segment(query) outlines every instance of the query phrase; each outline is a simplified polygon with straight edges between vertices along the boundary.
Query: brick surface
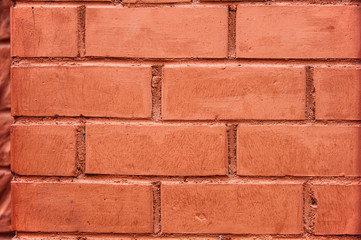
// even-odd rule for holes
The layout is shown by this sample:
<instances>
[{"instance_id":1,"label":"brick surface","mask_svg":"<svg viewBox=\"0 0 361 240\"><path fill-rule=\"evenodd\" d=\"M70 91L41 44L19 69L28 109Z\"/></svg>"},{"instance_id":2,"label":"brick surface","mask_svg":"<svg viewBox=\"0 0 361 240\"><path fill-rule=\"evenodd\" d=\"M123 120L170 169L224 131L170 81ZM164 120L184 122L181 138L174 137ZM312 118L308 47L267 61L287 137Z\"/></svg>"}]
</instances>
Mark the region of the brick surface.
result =
<instances>
[{"instance_id":1,"label":"brick surface","mask_svg":"<svg viewBox=\"0 0 361 240\"><path fill-rule=\"evenodd\" d=\"M361 176L359 145L359 141L361 130L359 127L340 126L289 126L285 125L273 126L253 126L239 125L237 129L237 173L240 175L256 175L279 176L283 175L306 176Z\"/></svg>"},{"instance_id":2,"label":"brick surface","mask_svg":"<svg viewBox=\"0 0 361 240\"><path fill-rule=\"evenodd\" d=\"M265 184L164 184L161 188L161 193L162 231L165 233L222 233L245 234L249 233L260 234L300 234L302 231L302 185L292 184L285 184L279 185Z\"/></svg>"},{"instance_id":3,"label":"brick surface","mask_svg":"<svg viewBox=\"0 0 361 240\"><path fill-rule=\"evenodd\" d=\"M104 66L80 66L76 67L54 66L49 67L16 67L12 69L12 114L16 116L20 115L33 116L80 116L119 117L142 118L151 117L151 67Z\"/></svg>"},{"instance_id":4,"label":"brick surface","mask_svg":"<svg viewBox=\"0 0 361 240\"><path fill-rule=\"evenodd\" d=\"M78 52L77 46L78 42L77 9L75 6L22 6L21 5L11 9L12 19L11 29L12 33L11 44L12 45L11 52L11 56L30 57L73 57L77 56Z\"/></svg>"},{"instance_id":5,"label":"brick surface","mask_svg":"<svg viewBox=\"0 0 361 240\"><path fill-rule=\"evenodd\" d=\"M25 183L16 182L12 184L12 214L13 220L12 225L14 230L34 232L40 231L47 232L105 232L124 233L128 232L137 233L147 233L152 232L152 196L151 185L123 185L111 183Z\"/></svg>"},{"instance_id":6,"label":"brick surface","mask_svg":"<svg viewBox=\"0 0 361 240\"><path fill-rule=\"evenodd\" d=\"M10 182L12 178L11 172L8 170L0 170L0 233L6 232L10 232L11 230L11 205L10 186Z\"/></svg>"},{"instance_id":7,"label":"brick surface","mask_svg":"<svg viewBox=\"0 0 361 240\"><path fill-rule=\"evenodd\" d=\"M191 8L187 7L165 8L120 8L98 7L88 7L86 11L86 56L126 57L149 58L193 58L197 57L218 58L227 57L228 13L227 7L207 7Z\"/></svg>"},{"instance_id":8,"label":"brick surface","mask_svg":"<svg viewBox=\"0 0 361 240\"><path fill-rule=\"evenodd\" d=\"M358 6L310 6L238 6L237 11L237 41L236 45L237 49L237 57L242 58L361 58L361 8Z\"/></svg>"},{"instance_id":9,"label":"brick surface","mask_svg":"<svg viewBox=\"0 0 361 240\"><path fill-rule=\"evenodd\" d=\"M163 71L163 89L162 108L163 119L277 119L305 119L305 69L301 67L257 67L223 66L212 65L210 66L199 66L183 67L177 66L165 67Z\"/></svg>"},{"instance_id":10,"label":"brick surface","mask_svg":"<svg viewBox=\"0 0 361 240\"><path fill-rule=\"evenodd\" d=\"M361 185L314 185L315 196L317 200L317 211L315 227L315 234L361 234Z\"/></svg>"},{"instance_id":11,"label":"brick surface","mask_svg":"<svg viewBox=\"0 0 361 240\"><path fill-rule=\"evenodd\" d=\"M339 68L314 68L314 82L316 94L316 119L330 119L353 120L361 120L361 69Z\"/></svg>"},{"instance_id":12,"label":"brick surface","mask_svg":"<svg viewBox=\"0 0 361 240\"><path fill-rule=\"evenodd\" d=\"M76 130L77 126L71 125L13 125L11 131L11 168L13 172L22 175L46 175L69 176L74 176L76 173L76 156L77 152L76 147Z\"/></svg>"},{"instance_id":13,"label":"brick surface","mask_svg":"<svg viewBox=\"0 0 361 240\"><path fill-rule=\"evenodd\" d=\"M208 175L225 175L227 172L227 143L226 130L225 126L167 125L116 125L88 124L86 127L86 173L93 174L112 174L135 175L197 175L201 176Z\"/></svg>"}]
</instances>

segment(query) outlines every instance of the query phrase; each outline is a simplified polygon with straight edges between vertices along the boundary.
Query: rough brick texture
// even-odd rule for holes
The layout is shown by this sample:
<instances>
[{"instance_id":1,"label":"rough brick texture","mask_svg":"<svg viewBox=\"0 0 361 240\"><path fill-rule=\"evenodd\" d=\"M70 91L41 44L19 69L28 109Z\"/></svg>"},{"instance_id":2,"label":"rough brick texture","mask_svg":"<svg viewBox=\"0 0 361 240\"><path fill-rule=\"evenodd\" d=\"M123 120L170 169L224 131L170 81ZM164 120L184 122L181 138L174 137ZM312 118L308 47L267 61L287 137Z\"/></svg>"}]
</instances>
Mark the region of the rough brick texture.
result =
<instances>
[{"instance_id":1,"label":"rough brick texture","mask_svg":"<svg viewBox=\"0 0 361 240\"><path fill-rule=\"evenodd\" d=\"M361 185L331 185L323 184L321 185L315 185L314 189L317 202L317 211L315 227L315 233L319 235L334 234L342 235L343 234L361 234L361 214L360 216L361 208Z\"/></svg>"},{"instance_id":2,"label":"rough brick texture","mask_svg":"<svg viewBox=\"0 0 361 240\"><path fill-rule=\"evenodd\" d=\"M280 119L304 119L305 99L305 69L301 67L296 68L282 67L250 67L228 66L216 66L169 67L165 67L163 76L164 80L162 101L163 119Z\"/></svg>"},{"instance_id":3,"label":"rough brick texture","mask_svg":"<svg viewBox=\"0 0 361 240\"><path fill-rule=\"evenodd\" d=\"M13 176L12 195L12 227L16 234L15 240L303 240L355 240L361 237L361 204L360 200L361 164L360 146L361 112L361 13L360 0L309 0L297 1L271 0L14 0L9 20L7 8L12 4L0 1L0 184L0 231L9 231L9 187L5 185L11 180L9 166L11 154ZM9 127L14 119L11 134L12 149L9 143ZM11 21L11 54L8 34ZM11 79L11 105L10 96L9 75Z\"/></svg>"},{"instance_id":4,"label":"rough brick texture","mask_svg":"<svg viewBox=\"0 0 361 240\"><path fill-rule=\"evenodd\" d=\"M224 7L181 8L120 8L120 9L104 7L105 8L91 7L86 10L86 56L93 56L126 57L149 58L188 58L202 57L209 58L221 58L227 56L227 43L228 9Z\"/></svg>"},{"instance_id":5,"label":"rough brick texture","mask_svg":"<svg viewBox=\"0 0 361 240\"><path fill-rule=\"evenodd\" d=\"M76 67L53 66L49 67L16 67L12 69L12 89L16 89L12 95L12 114L16 116L75 116L84 115L82 116L145 118L151 116L151 88L150 84L151 72L150 67L136 67L82 66Z\"/></svg>"},{"instance_id":6,"label":"rough brick texture","mask_svg":"<svg viewBox=\"0 0 361 240\"><path fill-rule=\"evenodd\" d=\"M237 131L238 131L237 140L237 167L237 173L240 175L253 175L278 176L283 175L306 176L361 176L361 161L359 149L359 142L361 130L360 127L340 126L287 126L283 125L277 126L249 126L239 125Z\"/></svg>"},{"instance_id":7,"label":"rough brick texture","mask_svg":"<svg viewBox=\"0 0 361 240\"><path fill-rule=\"evenodd\" d=\"M11 8L12 19L11 30L12 34L11 43L12 47L11 52L11 56L30 57L74 57L78 55L77 42L78 33L77 20L77 8L74 6L60 6L56 7L48 6L22 6L22 7Z\"/></svg>"},{"instance_id":8,"label":"rough brick texture","mask_svg":"<svg viewBox=\"0 0 361 240\"><path fill-rule=\"evenodd\" d=\"M14 182L12 185L12 205L13 217L12 226L19 231L67 232L110 232L121 233L125 232L144 233L152 232L152 193L150 185L135 185L129 184L125 185L112 183L89 183L85 182L75 183L30 183Z\"/></svg>"},{"instance_id":9,"label":"rough brick texture","mask_svg":"<svg viewBox=\"0 0 361 240\"><path fill-rule=\"evenodd\" d=\"M162 208L162 222L163 232L168 233L224 233L243 234L247 233L266 234L297 234L302 232L302 186L297 184L293 185L287 184L282 185L242 184L166 184L162 186L161 198Z\"/></svg>"},{"instance_id":10,"label":"rough brick texture","mask_svg":"<svg viewBox=\"0 0 361 240\"><path fill-rule=\"evenodd\" d=\"M93 174L112 174L135 175L197 175L201 176L206 175L224 175L227 173L226 128L223 126L191 126L169 125L114 125L90 124L86 126L86 153L87 157L86 166L86 173Z\"/></svg>"},{"instance_id":11,"label":"rough brick texture","mask_svg":"<svg viewBox=\"0 0 361 240\"><path fill-rule=\"evenodd\" d=\"M11 131L11 168L13 172L22 175L44 175L67 176L74 176L76 173L76 139L77 127L72 125L13 125Z\"/></svg>"},{"instance_id":12,"label":"rough brick texture","mask_svg":"<svg viewBox=\"0 0 361 240\"><path fill-rule=\"evenodd\" d=\"M237 57L244 58L361 58L361 31L360 27L361 23L360 7L356 6L310 6L238 6L237 11Z\"/></svg>"},{"instance_id":13,"label":"rough brick texture","mask_svg":"<svg viewBox=\"0 0 361 240\"><path fill-rule=\"evenodd\" d=\"M315 68L314 73L314 79L316 95L316 100L317 104L316 109L316 119L334 119L361 120L361 69L339 68Z\"/></svg>"}]
</instances>

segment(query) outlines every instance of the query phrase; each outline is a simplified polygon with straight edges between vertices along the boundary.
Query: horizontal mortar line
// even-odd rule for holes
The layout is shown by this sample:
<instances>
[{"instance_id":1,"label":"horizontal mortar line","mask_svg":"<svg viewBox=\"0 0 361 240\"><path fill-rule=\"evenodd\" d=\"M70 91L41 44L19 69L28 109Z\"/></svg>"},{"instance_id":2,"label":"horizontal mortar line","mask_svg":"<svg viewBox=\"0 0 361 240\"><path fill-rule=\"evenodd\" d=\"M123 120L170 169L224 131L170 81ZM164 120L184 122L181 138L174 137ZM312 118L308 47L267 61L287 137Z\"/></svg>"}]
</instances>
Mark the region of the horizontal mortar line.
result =
<instances>
[{"instance_id":1,"label":"horizontal mortar line","mask_svg":"<svg viewBox=\"0 0 361 240\"><path fill-rule=\"evenodd\" d=\"M266 63L271 64L285 64L314 65L325 65L332 64L330 65L340 64L338 65L347 64L353 64L360 67L360 59L285 59L271 59L249 58L238 58L234 59L222 58L134 58L112 57L76 57L72 58L62 57L47 58L42 57L36 58L25 58L13 57L13 66L23 65L28 66L29 64L40 65L54 64L56 65L69 64L72 66L77 66L73 64L101 64L99 63L108 64L178 64L198 64L202 63L207 64L257 64L255 63L264 64Z\"/></svg>"},{"instance_id":2,"label":"horizontal mortar line","mask_svg":"<svg viewBox=\"0 0 361 240\"><path fill-rule=\"evenodd\" d=\"M208 176L171 176L149 175L104 175L98 174L96 175L85 175L80 178L74 177L37 176L25 176L15 175L13 178L13 182L28 182L51 183L112 183L129 185L136 184L143 184L150 185L156 182L160 182L163 184L221 184L304 184L305 182L310 183L323 183L328 184L333 183L342 185L343 184L361 184L361 176L350 177L352 176L246 176L244 175L240 176L236 175L228 176L216 176L212 175Z\"/></svg>"},{"instance_id":3,"label":"horizontal mortar line","mask_svg":"<svg viewBox=\"0 0 361 240\"><path fill-rule=\"evenodd\" d=\"M318 125L333 126L361 126L361 120L251 120L253 119L245 120L177 120L159 120L155 121L151 119L138 119L120 118L98 117L48 117L14 116L15 124L51 124L62 123L77 124L81 122L92 124L97 124L101 123L108 124L114 123L125 124L130 124L134 125L136 124L173 125L193 125L197 124L202 125L223 125L227 124L246 125L291 125L314 126Z\"/></svg>"},{"instance_id":4,"label":"horizontal mortar line","mask_svg":"<svg viewBox=\"0 0 361 240\"><path fill-rule=\"evenodd\" d=\"M106 238L119 237L119 238L124 237L129 237L133 239L136 238L152 238L156 239L161 238L166 238L197 237L202 238L206 237L213 238L222 239L226 237L254 237L252 236L259 237L269 237L269 236L277 238L278 237L284 238L285 237L294 238L298 239L304 235L302 234L243 234L221 233L163 233L159 234L147 233L104 233L100 232L96 233L92 232L49 232L45 233L20 231L19 234L25 237L29 236L30 237L34 237L38 236L49 237L53 236L54 237L75 237L79 236L90 237L102 237Z\"/></svg>"},{"instance_id":5,"label":"horizontal mortar line","mask_svg":"<svg viewBox=\"0 0 361 240\"><path fill-rule=\"evenodd\" d=\"M281 1L283 0L268 1L270 0L257 0L253 1L249 0L243 1L242 0L236 1L228 0L230 1L203 1L191 2L193 1L185 2L161 3L129 3L110 1L74 1L66 0L62 1L42 0L27 1L25 0L20 0L15 3L22 5L66 5L72 6L81 4L85 4L88 6L105 6L114 7L121 6L126 8L141 7L166 7L173 6L179 7L185 6L189 7L204 6L226 6L230 4L244 5L275 6L310 6L308 5L317 6L358 6L359 0L355 0L350 2L330 1L326 1L321 3L313 1L297 1L297 2L289 0Z\"/></svg>"},{"instance_id":6,"label":"horizontal mortar line","mask_svg":"<svg viewBox=\"0 0 361 240\"><path fill-rule=\"evenodd\" d=\"M158 235L150 233L106 233L98 232L100 233L88 232L49 232L45 233L35 232L28 232L22 231L17 233L23 237L35 237L74 237L107 238L129 238L133 239L140 238L152 238L156 239L167 238L183 238L181 237L190 238L208 238L215 238L221 240L227 238L248 238L255 237L269 239L269 237L276 238L283 238L306 239L315 239L319 240L321 236L323 239L335 239L336 236L339 240L345 239L349 240L354 239L360 239L360 235L335 234L337 235L325 234L327 235L306 236L302 234L243 234L221 233L213 234L215 233L162 233Z\"/></svg>"}]
</instances>

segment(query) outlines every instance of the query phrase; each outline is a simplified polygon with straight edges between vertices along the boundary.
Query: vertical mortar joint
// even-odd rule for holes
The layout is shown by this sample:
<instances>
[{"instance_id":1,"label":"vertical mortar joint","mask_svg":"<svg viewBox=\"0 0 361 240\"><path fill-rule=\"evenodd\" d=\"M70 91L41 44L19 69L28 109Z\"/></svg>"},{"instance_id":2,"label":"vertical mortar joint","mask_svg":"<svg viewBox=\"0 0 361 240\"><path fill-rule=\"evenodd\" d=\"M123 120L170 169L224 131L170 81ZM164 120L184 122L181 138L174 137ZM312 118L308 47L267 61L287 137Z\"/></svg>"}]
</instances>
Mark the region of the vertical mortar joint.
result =
<instances>
[{"instance_id":1,"label":"vertical mortar joint","mask_svg":"<svg viewBox=\"0 0 361 240\"><path fill-rule=\"evenodd\" d=\"M161 182L159 181L152 183L153 199L153 234L159 236L161 233Z\"/></svg>"},{"instance_id":2,"label":"vertical mortar joint","mask_svg":"<svg viewBox=\"0 0 361 240\"><path fill-rule=\"evenodd\" d=\"M227 137L228 159L228 176L236 176L237 170L237 124L228 124L226 125Z\"/></svg>"},{"instance_id":3,"label":"vertical mortar joint","mask_svg":"<svg viewBox=\"0 0 361 240\"><path fill-rule=\"evenodd\" d=\"M82 57L85 56L85 26L86 10L86 6L84 5L77 7L78 23L78 57Z\"/></svg>"},{"instance_id":4,"label":"vertical mortar joint","mask_svg":"<svg viewBox=\"0 0 361 240\"><path fill-rule=\"evenodd\" d=\"M152 96L152 120L158 121L162 119L161 112L161 108L162 108L161 104L162 100L162 90L163 70L163 66L161 65L155 65L157 66L152 66L152 78L151 82Z\"/></svg>"},{"instance_id":5,"label":"vertical mortar joint","mask_svg":"<svg viewBox=\"0 0 361 240\"><path fill-rule=\"evenodd\" d=\"M228 59L235 59L236 57L236 12L237 8L236 5L232 5L228 6Z\"/></svg>"},{"instance_id":6,"label":"vertical mortar joint","mask_svg":"<svg viewBox=\"0 0 361 240\"><path fill-rule=\"evenodd\" d=\"M315 104L316 106L315 99L315 92L314 81L313 77L314 69L312 66L306 66L306 103L305 116L307 120L315 120Z\"/></svg>"},{"instance_id":7,"label":"vertical mortar joint","mask_svg":"<svg viewBox=\"0 0 361 240\"><path fill-rule=\"evenodd\" d=\"M80 177L84 177L85 175L85 171L86 151L86 134L85 123L83 120L80 125L76 130L77 131L76 136L76 150L77 148L76 155L76 174L78 178Z\"/></svg>"},{"instance_id":8,"label":"vertical mortar joint","mask_svg":"<svg viewBox=\"0 0 361 240\"><path fill-rule=\"evenodd\" d=\"M303 188L303 199L304 203L303 216L304 228L305 234L309 236L314 235L314 231L316 218L317 210L317 201L312 185L309 181L308 181L304 183Z\"/></svg>"}]
</instances>

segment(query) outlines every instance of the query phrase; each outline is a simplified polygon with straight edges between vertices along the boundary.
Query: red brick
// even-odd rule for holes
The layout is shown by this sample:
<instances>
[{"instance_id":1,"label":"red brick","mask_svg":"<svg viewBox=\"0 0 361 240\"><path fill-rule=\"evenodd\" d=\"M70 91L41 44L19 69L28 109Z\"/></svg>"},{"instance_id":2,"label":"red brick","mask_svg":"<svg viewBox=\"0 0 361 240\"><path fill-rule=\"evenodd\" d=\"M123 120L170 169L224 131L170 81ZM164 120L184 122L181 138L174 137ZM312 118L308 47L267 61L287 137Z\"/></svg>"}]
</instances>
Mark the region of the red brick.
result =
<instances>
[{"instance_id":1,"label":"red brick","mask_svg":"<svg viewBox=\"0 0 361 240\"><path fill-rule=\"evenodd\" d=\"M12 70L12 114L16 116L20 115L35 116L52 116L56 115L65 116L82 116L146 118L151 116L151 67L111 66L59 66L37 67L33 67L14 67Z\"/></svg>"},{"instance_id":2,"label":"red brick","mask_svg":"<svg viewBox=\"0 0 361 240\"><path fill-rule=\"evenodd\" d=\"M361 58L361 8L357 6L322 6L318 5L308 6L238 6L237 11L237 32L236 55L240 58Z\"/></svg>"},{"instance_id":3,"label":"red brick","mask_svg":"<svg viewBox=\"0 0 361 240\"><path fill-rule=\"evenodd\" d=\"M314 185L315 196L317 200L317 210L315 226L315 233L318 234L361 234L361 185Z\"/></svg>"},{"instance_id":4,"label":"red brick","mask_svg":"<svg viewBox=\"0 0 361 240\"><path fill-rule=\"evenodd\" d=\"M11 168L13 172L22 175L46 175L69 176L74 176L76 173L76 130L77 126L71 125L13 125L11 131Z\"/></svg>"},{"instance_id":5,"label":"red brick","mask_svg":"<svg viewBox=\"0 0 361 240\"><path fill-rule=\"evenodd\" d=\"M161 191L162 232L167 233L219 233L246 234L250 233L257 234L298 234L302 233L302 185L294 184L198 184L170 184L162 184Z\"/></svg>"},{"instance_id":6,"label":"red brick","mask_svg":"<svg viewBox=\"0 0 361 240\"><path fill-rule=\"evenodd\" d=\"M75 6L21 6L21 5L11 9L11 35L12 33L11 42L12 47L11 50L11 56L30 57L73 57L77 56L78 52L77 46L78 42L77 9Z\"/></svg>"},{"instance_id":7,"label":"red brick","mask_svg":"<svg viewBox=\"0 0 361 240\"><path fill-rule=\"evenodd\" d=\"M188 67L176 66L165 67L163 77L163 89L162 108L163 119L250 119L304 119L305 115L305 69L300 67L263 67L254 66L250 67L232 66L207 65L205 66L192 66Z\"/></svg>"},{"instance_id":8,"label":"red brick","mask_svg":"<svg viewBox=\"0 0 361 240\"><path fill-rule=\"evenodd\" d=\"M151 185L124 185L112 183L92 183L88 182L72 183L22 183L16 182L12 184L12 205L13 229L17 231L24 231L35 232L39 231L48 232L82 232L147 233L152 232L152 189Z\"/></svg>"},{"instance_id":9,"label":"red brick","mask_svg":"<svg viewBox=\"0 0 361 240\"><path fill-rule=\"evenodd\" d=\"M149 58L190 58L201 57L212 58L221 58L227 56L228 16L228 8L224 7L201 7L129 8L88 7L86 11L86 56L126 57Z\"/></svg>"},{"instance_id":10,"label":"red brick","mask_svg":"<svg viewBox=\"0 0 361 240\"><path fill-rule=\"evenodd\" d=\"M0 166L4 167L5 166L9 166L10 164L10 127L13 121L13 119L11 116L10 112L6 111L2 112L0 112Z\"/></svg>"},{"instance_id":11,"label":"red brick","mask_svg":"<svg viewBox=\"0 0 361 240\"><path fill-rule=\"evenodd\" d=\"M134 175L196 175L200 176L209 175L225 175L227 172L227 143L226 130L225 126L185 125L119 125L87 124L86 129L86 173L91 174L111 174Z\"/></svg>"},{"instance_id":12,"label":"red brick","mask_svg":"<svg viewBox=\"0 0 361 240\"><path fill-rule=\"evenodd\" d=\"M11 230L11 201L10 188L10 184L12 177L12 176L9 170L0 170L0 233L6 232L10 232Z\"/></svg>"},{"instance_id":13,"label":"red brick","mask_svg":"<svg viewBox=\"0 0 361 240\"><path fill-rule=\"evenodd\" d=\"M240 175L256 175L279 176L287 175L302 176L361 176L359 146L359 142L361 131L360 127L338 126L288 126L284 125L274 126L253 126L239 125L237 129L237 173Z\"/></svg>"},{"instance_id":14,"label":"red brick","mask_svg":"<svg viewBox=\"0 0 361 240\"><path fill-rule=\"evenodd\" d=\"M314 82L316 93L316 119L332 119L355 120L361 120L361 69L339 68L314 68Z\"/></svg>"}]
</instances>

